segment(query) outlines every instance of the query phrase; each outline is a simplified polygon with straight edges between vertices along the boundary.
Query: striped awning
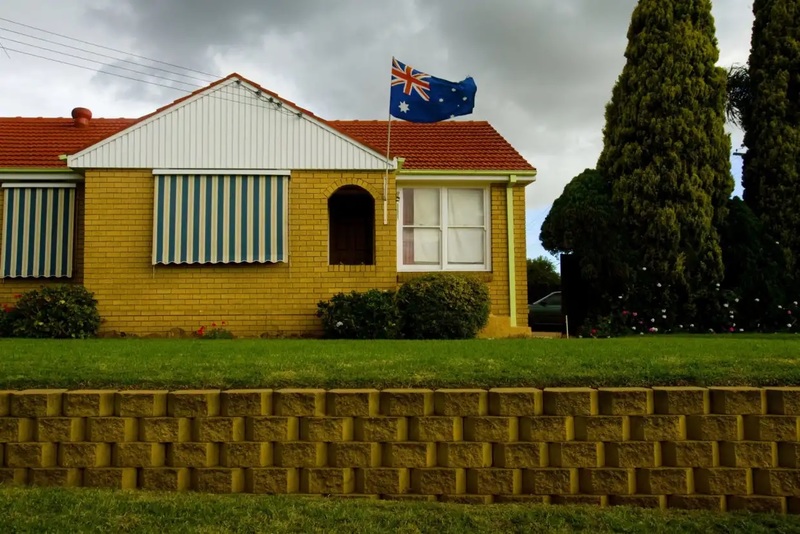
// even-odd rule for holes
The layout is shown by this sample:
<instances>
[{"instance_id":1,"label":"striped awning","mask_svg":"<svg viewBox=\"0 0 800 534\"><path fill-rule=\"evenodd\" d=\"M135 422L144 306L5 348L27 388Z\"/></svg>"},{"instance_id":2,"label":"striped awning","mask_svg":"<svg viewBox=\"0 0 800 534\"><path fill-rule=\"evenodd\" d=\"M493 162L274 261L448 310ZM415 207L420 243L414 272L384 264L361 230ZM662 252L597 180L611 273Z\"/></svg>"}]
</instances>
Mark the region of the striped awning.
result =
<instances>
[{"instance_id":1,"label":"striped awning","mask_svg":"<svg viewBox=\"0 0 800 534\"><path fill-rule=\"evenodd\" d=\"M4 184L2 243L2 256L0 260L0 277L17 278L72 277L73 246L75 218L75 186L71 184L48 184L44 186L33 184Z\"/></svg>"},{"instance_id":2,"label":"striped awning","mask_svg":"<svg viewBox=\"0 0 800 534\"><path fill-rule=\"evenodd\" d=\"M248 175L156 175L155 180L154 230L153 237L153 264L234 263L270 263L287 261L287 240L288 176Z\"/></svg>"}]
</instances>

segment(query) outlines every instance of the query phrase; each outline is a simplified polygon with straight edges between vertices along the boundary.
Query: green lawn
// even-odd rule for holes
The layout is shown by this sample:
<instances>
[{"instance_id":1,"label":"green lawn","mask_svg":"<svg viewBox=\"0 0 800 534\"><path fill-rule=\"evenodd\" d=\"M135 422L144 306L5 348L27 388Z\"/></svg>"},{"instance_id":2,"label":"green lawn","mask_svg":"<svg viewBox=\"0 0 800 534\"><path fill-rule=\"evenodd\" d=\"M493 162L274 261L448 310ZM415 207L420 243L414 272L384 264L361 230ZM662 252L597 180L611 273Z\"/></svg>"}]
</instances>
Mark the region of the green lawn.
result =
<instances>
[{"instance_id":1,"label":"green lawn","mask_svg":"<svg viewBox=\"0 0 800 534\"><path fill-rule=\"evenodd\" d=\"M721 336L655 336L595 340L589 339L556 340L538 339L449 341L334 341L312 340L214 340L102 339L77 341L0 339L0 390L35 387L96 388L378 387L627 386L682 385L800 385L800 335Z\"/></svg>"},{"instance_id":2,"label":"green lawn","mask_svg":"<svg viewBox=\"0 0 800 534\"><path fill-rule=\"evenodd\" d=\"M244 495L222 496L191 493L162 493L26 488L0 488L0 532L135 532L139 533L188 532L287 532L431 533L590 532L667 533L683 532L708 533L779 533L800 532L800 520L797 516L641 510L622 507L601 509L588 507L530 505L487 505L471 506L428 503L372 502L353 500Z\"/></svg>"}]
</instances>

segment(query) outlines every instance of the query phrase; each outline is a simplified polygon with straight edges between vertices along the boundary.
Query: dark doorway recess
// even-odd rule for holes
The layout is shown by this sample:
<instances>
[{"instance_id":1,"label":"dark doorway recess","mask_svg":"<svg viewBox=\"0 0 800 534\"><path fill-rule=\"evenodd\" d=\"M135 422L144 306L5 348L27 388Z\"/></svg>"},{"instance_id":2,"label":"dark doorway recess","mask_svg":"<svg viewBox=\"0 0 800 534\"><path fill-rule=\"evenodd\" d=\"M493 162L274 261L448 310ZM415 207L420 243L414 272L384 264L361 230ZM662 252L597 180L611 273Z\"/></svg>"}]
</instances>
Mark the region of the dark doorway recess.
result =
<instances>
[{"instance_id":1,"label":"dark doorway recess","mask_svg":"<svg viewBox=\"0 0 800 534\"><path fill-rule=\"evenodd\" d=\"M328 200L329 224L329 259L331 265L374 265L374 200L370 193L358 186L345 186L338 189Z\"/></svg>"}]
</instances>

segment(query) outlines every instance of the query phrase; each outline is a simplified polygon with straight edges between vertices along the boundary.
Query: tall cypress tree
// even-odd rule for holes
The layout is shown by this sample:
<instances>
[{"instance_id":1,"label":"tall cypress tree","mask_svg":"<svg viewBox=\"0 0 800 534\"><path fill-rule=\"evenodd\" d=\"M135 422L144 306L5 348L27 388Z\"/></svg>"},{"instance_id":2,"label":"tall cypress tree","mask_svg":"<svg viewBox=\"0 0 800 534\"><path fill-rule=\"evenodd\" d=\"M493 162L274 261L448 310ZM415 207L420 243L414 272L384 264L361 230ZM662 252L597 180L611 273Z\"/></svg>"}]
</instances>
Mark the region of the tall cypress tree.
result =
<instances>
[{"instance_id":1,"label":"tall cypress tree","mask_svg":"<svg viewBox=\"0 0 800 534\"><path fill-rule=\"evenodd\" d=\"M624 226L638 260L638 303L643 309L668 308L672 318L685 320L696 313L696 305L724 276L718 229L725 216L726 203L734 186L729 161L731 142L724 130L726 97L726 71L715 65L719 56L710 0L640 0L634 11L628 33L627 62L613 90L611 102L607 106L603 150L598 162L598 170L611 181L612 199L621 209Z\"/></svg>"},{"instance_id":2,"label":"tall cypress tree","mask_svg":"<svg viewBox=\"0 0 800 534\"><path fill-rule=\"evenodd\" d=\"M755 0L753 9L755 15L749 64L750 100L742 116L747 150L743 162L744 200L762 221L768 235L782 246L789 268L794 274L795 279L800 280L800 5L797 0Z\"/></svg>"}]
</instances>

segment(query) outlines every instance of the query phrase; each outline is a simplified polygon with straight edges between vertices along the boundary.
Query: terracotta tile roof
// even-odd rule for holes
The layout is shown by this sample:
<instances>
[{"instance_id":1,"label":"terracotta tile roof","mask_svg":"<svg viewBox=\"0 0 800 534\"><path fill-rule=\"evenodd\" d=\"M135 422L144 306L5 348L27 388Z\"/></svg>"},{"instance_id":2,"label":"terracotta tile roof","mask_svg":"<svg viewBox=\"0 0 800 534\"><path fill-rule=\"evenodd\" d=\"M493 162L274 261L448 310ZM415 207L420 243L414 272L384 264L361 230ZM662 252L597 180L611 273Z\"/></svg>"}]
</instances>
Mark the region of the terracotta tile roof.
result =
<instances>
[{"instance_id":1,"label":"terracotta tile roof","mask_svg":"<svg viewBox=\"0 0 800 534\"><path fill-rule=\"evenodd\" d=\"M386 152L387 121L327 121L234 72L230 75L139 118L133 119L114 119L92 118L87 127L76 127L72 118L46 118L0 117L0 168L66 168L66 162L58 159L59 155L76 153L134 124L166 110L199 93L233 78L248 83L266 95L276 98L382 154ZM391 155L406 158L404 169L447 170L504 170L533 171L533 167L487 122L465 121L419 124L397 121L392 123Z\"/></svg>"},{"instance_id":2,"label":"terracotta tile roof","mask_svg":"<svg viewBox=\"0 0 800 534\"><path fill-rule=\"evenodd\" d=\"M536 170L486 121L451 121L435 123L412 123L400 121L392 121L390 156L406 157L403 169L446 170L506 170L529 171ZM387 135L387 121L327 121L330 125L381 153L386 153Z\"/></svg>"},{"instance_id":3,"label":"terracotta tile roof","mask_svg":"<svg viewBox=\"0 0 800 534\"><path fill-rule=\"evenodd\" d=\"M95 143L119 131L136 122L136 119L107 119L97 118L91 119L87 127L76 127L72 118L44 118L0 117L0 168L66 168L66 161L59 160L60 155L74 153Z\"/></svg>"}]
</instances>

